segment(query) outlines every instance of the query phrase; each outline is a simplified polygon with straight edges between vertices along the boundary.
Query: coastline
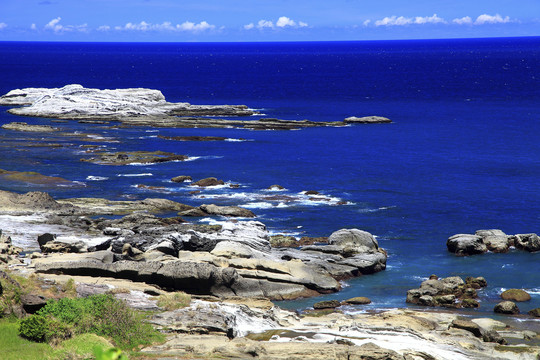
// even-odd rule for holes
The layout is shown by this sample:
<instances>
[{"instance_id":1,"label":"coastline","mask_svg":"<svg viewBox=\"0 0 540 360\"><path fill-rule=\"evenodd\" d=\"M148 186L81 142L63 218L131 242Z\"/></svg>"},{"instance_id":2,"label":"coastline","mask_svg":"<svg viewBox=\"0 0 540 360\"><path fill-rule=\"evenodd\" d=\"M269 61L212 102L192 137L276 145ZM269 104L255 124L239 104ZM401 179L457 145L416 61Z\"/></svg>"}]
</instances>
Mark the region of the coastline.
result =
<instances>
[{"instance_id":1,"label":"coastline","mask_svg":"<svg viewBox=\"0 0 540 360\"><path fill-rule=\"evenodd\" d=\"M194 243L194 247L201 247L200 252L190 251L189 255L182 249L178 249L176 244L164 238L154 244L148 246L146 236L163 235L163 228L170 226L175 226L174 231L178 232L184 223L183 219L164 220L169 218L162 218L141 212L172 212L176 213L187 209L180 205L170 203L163 199L147 199L139 203L134 202L118 203L104 201L104 205L79 209L80 204L93 204L90 199L58 201L40 193L37 197L39 202L17 203L24 205L19 208L15 206L12 210L17 214L23 213L30 214L31 218L22 218L22 221L12 227L14 237L18 235L17 231L26 231L20 224L28 224L28 220L34 223L39 221L34 212L40 207L47 212L57 215L52 221L55 226L66 226L49 229L43 228L33 229L31 235L54 232L59 234L54 241L58 243L76 243L84 239L81 249L104 244L113 237L117 239L135 237L135 233L144 235L134 243L122 242L118 244L115 254L105 254L101 260L94 258L79 269L73 271L71 275L80 275L80 272L91 270L102 276L113 273L126 274L121 276L137 277L148 278L147 269L137 272L144 254L148 253L144 261L171 263L174 257L190 261L199 261L207 264L212 262L212 272L206 277L200 274L207 270L195 270L196 276L190 273L186 278L205 279L211 282L210 286L202 290L198 288L196 291L211 291L211 295L227 295L227 288L231 283L232 271L226 272L217 269L236 269L239 274L247 279L257 279L258 284L248 281L244 283L239 282L234 294L246 295L251 293L255 296L266 295L266 298L281 299L317 295L340 290L341 286L336 280L346 279L355 276L364 275L383 270L386 266L386 253L379 248L375 238L368 243L352 241L342 244L333 243L329 245L317 247L306 247L304 252L287 249L281 249L277 252L272 252L267 243L261 240L267 240L268 236L264 224L251 224L246 237L242 234L244 230L234 221L227 221L228 225L218 230L199 227L189 228L189 241L181 240L181 243ZM32 263L43 264L41 269L37 267L40 272L62 272L69 268L69 263L76 262L70 254L62 255L35 256ZM328 336L336 338L341 336L341 329L335 324L344 321L340 326L345 326L345 319L349 319L353 323L346 326L351 326L358 321L365 322L368 315L360 315L350 318L346 315L342 318L337 315L330 315L312 328L310 324L296 323L293 328L295 332L305 326L308 332L319 331L318 326L328 326L324 321L334 322L333 326L337 326L337 330L327 331ZM215 251L215 246L208 251L205 247L209 241L217 239L222 243L240 239L242 243L248 247L219 249L222 251ZM433 350L436 358L446 358L451 353L446 353L440 348L445 341L439 338L435 342ZM294 265L284 269L264 262L269 259L289 262L293 261ZM281 293L282 289L274 289L271 283L279 281L283 289L283 283L294 283L290 290ZM94 221L93 216L104 215L119 215L127 215L122 218L116 218L103 220L99 223ZM314 270L323 268L329 276L321 280L312 278ZM403 348L392 348L391 341L382 342L390 350L397 351L399 356L403 356L408 351ZM477 358L482 358L483 346L487 346L491 351L495 351L495 345L489 345L475 343L473 347L480 347L482 351L476 354ZM421 316L422 312L411 312L407 315L407 310L400 310L400 315L413 317ZM466 346L457 350L464 353L464 358L471 358L470 349ZM436 329L430 325L422 330L431 336ZM445 320L446 328L437 330L443 333L448 330L449 318L456 319L454 314ZM382 326L384 331L395 331L396 324ZM55 257L59 260L59 265L52 265L46 260ZM114 261L122 264L119 269L110 270ZM261 279L270 280L264 289L260 288ZM302 267L319 260L317 267ZM309 340L327 342L331 338L323 338ZM441 314L449 314L445 311L435 312L435 318ZM363 338L367 336L363 333L350 336ZM14 246L28 244L28 241L21 241ZM377 324L371 331L382 331ZM388 316L390 320L393 315L391 311L381 317ZM103 260L108 256L113 257L113 261ZM408 331L399 332L405 336L409 336ZM334 350L344 345L338 344L333 346ZM201 234L214 234L218 235L205 237ZM94 242L88 243L89 233ZM384 349L381 356L389 356ZM186 282L179 281L180 289ZM368 347L366 351L373 352L375 349ZM4 229L7 235L11 235L9 229ZM356 265L360 262L365 262L360 268ZM5 197L10 198L18 197L12 194ZM297 284L310 284L302 288ZM423 343L414 351L420 351ZM14 216L9 211L5 216ZM465 338L469 340L470 335L466 333ZM167 232L165 236L171 236L171 232ZM137 269L129 266L137 264ZM48 224L51 220L46 220L44 224ZM143 227L146 222L149 229ZM175 289L175 286L163 286ZM273 350L267 350L274 356ZM211 256L206 253L216 252ZM82 249L75 251L85 253ZM290 276L296 278L292 282ZM118 209L125 205L122 211ZM216 256L222 258L216 261ZM306 336L300 336L304 341ZM94 252L106 251L101 249ZM205 351L212 352L213 348ZM161 285L167 284L160 281ZM217 288L211 289L216 284ZM338 320L331 317L337 316ZM248 223L242 220L242 224ZM153 264L150 270L155 268ZM190 206L189 211L194 209ZM78 231L72 232L74 228ZM94 264L101 261L99 265ZM158 349L154 351L164 351ZM162 276L171 276L167 274Z\"/></svg>"}]
</instances>

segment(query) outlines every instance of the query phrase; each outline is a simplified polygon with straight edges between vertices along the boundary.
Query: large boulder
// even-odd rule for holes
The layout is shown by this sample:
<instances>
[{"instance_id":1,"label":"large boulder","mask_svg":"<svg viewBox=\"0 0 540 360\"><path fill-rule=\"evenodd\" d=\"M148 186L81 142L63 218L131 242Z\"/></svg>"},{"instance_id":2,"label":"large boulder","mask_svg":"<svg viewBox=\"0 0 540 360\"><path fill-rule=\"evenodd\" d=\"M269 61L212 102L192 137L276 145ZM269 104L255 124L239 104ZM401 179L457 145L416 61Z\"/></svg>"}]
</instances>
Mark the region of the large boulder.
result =
<instances>
[{"instance_id":1,"label":"large boulder","mask_svg":"<svg viewBox=\"0 0 540 360\"><path fill-rule=\"evenodd\" d=\"M520 310L519 309L515 303L511 301L503 301L499 303L494 307L494 312L497 313L503 314L514 315L519 314Z\"/></svg>"},{"instance_id":2,"label":"large boulder","mask_svg":"<svg viewBox=\"0 0 540 360\"><path fill-rule=\"evenodd\" d=\"M497 253L504 253L508 252L510 245L510 239L505 233L500 230L496 229L489 230L480 230L476 231L475 235L480 236L483 242L486 246L488 250Z\"/></svg>"},{"instance_id":3,"label":"large boulder","mask_svg":"<svg viewBox=\"0 0 540 360\"><path fill-rule=\"evenodd\" d=\"M517 234L512 237L512 241L513 239L516 248L528 251L529 252L533 252L540 251L540 237L534 233L528 234Z\"/></svg>"},{"instance_id":4,"label":"large boulder","mask_svg":"<svg viewBox=\"0 0 540 360\"><path fill-rule=\"evenodd\" d=\"M448 251L452 252L459 256L465 256L479 254L487 252L487 247L484 243L481 237L477 235L465 234L457 234L450 237L447 241L447 245Z\"/></svg>"},{"instance_id":5,"label":"large boulder","mask_svg":"<svg viewBox=\"0 0 540 360\"><path fill-rule=\"evenodd\" d=\"M210 178L205 178L192 183L189 185L194 186L204 187L213 186L224 185L224 181L222 180L218 180L217 178L213 177L208 177Z\"/></svg>"},{"instance_id":6,"label":"large boulder","mask_svg":"<svg viewBox=\"0 0 540 360\"><path fill-rule=\"evenodd\" d=\"M331 234L327 241L331 245L336 245L343 248L345 252L352 254L377 252L379 248L378 243L374 236L368 232L357 229L341 229Z\"/></svg>"},{"instance_id":7,"label":"large boulder","mask_svg":"<svg viewBox=\"0 0 540 360\"><path fill-rule=\"evenodd\" d=\"M504 300L518 302L522 302L531 300L531 296L525 291L521 289L508 289L501 293L501 298Z\"/></svg>"}]
</instances>

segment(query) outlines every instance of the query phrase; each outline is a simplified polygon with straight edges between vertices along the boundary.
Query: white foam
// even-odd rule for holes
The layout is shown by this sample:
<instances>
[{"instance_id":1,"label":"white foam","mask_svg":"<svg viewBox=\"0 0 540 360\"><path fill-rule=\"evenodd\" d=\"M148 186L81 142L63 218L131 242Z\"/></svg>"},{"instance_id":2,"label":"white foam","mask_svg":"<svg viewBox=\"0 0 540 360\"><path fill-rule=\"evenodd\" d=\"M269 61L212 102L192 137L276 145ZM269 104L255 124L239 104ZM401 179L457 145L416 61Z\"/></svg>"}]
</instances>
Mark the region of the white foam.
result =
<instances>
[{"instance_id":1,"label":"white foam","mask_svg":"<svg viewBox=\"0 0 540 360\"><path fill-rule=\"evenodd\" d=\"M160 131L158 130L146 130L145 132L151 133L158 132Z\"/></svg>"},{"instance_id":2,"label":"white foam","mask_svg":"<svg viewBox=\"0 0 540 360\"><path fill-rule=\"evenodd\" d=\"M151 173L137 173L135 174L118 174L115 176L124 177L140 177L149 176L153 176L153 174Z\"/></svg>"},{"instance_id":3,"label":"white foam","mask_svg":"<svg viewBox=\"0 0 540 360\"><path fill-rule=\"evenodd\" d=\"M99 176L95 176L89 175L91 176L87 176L86 180L91 181L102 181L110 179L107 177Z\"/></svg>"}]
</instances>

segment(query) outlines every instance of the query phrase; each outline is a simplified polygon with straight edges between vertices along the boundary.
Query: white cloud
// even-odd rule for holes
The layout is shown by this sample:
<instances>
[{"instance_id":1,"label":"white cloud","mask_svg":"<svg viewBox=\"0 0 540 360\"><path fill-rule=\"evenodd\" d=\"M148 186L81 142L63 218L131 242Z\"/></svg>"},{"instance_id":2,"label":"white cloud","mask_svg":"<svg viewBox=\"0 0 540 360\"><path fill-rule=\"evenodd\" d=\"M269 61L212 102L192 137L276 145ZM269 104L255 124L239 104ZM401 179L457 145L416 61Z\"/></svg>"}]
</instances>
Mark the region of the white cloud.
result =
<instances>
[{"instance_id":1,"label":"white cloud","mask_svg":"<svg viewBox=\"0 0 540 360\"><path fill-rule=\"evenodd\" d=\"M272 21L263 19L258 21L256 25L252 23L244 25L244 29L249 30L256 28L261 30L267 28L271 29L291 27L295 28L308 27L309 25L302 21L296 21L289 18L285 16L281 16L275 23Z\"/></svg>"},{"instance_id":2,"label":"white cloud","mask_svg":"<svg viewBox=\"0 0 540 360\"><path fill-rule=\"evenodd\" d=\"M507 15L504 19L501 15L497 14L493 16L491 15L485 14L481 14L483 15L478 16L474 24L479 25L487 24L506 23L510 22L510 19Z\"/></svg>"},{"instance_id":3,"label":"white cloud","mask_svg":"<svg viewBox=\"0 0 540 360\"><path fill-rule=\"evenodd\" d=\"M181 24L174 25L170 22L164 22L161 24L153 24L142 21L139 23L132 23L130 22L123 26L116 26L115 30L142 31L183 31L198 32L215 29L216 25L212 25L205 21L202 21L198 24L193 22L187 21ZM107 30L111 28L107 26L103 26L98 29Z\"/></svg>"},{"instance_id":4,"label":"white cloud","mask_svg":"<svg viewBox=\"0 0 540 360\"><path fill-rule=\"evenodd\" d=\"M434 16L428 17L415 17L414 23L417 24L425 24L429 23L433 24L442 23L446 23L446 21L442 18L438 17L437 14L432 15Z\"/></svg>"},{"instance_id":5,"label":"white cloud","mask_svg":"<svg viewBox=\"0 0 540 360\"><path fill-rule=\"evenodd\" d=\"M465 17L453 19L452 22L461 25L472 25L473 23L472 18L468 16L465 16Z\"/></svg>"},{"instance_id":6,"label":"white cloud","mask_svg":"<svg viewBox=\"0 0 540 360\"><path fill-rule=\"evenodd\" d=\"M364 26L368 26L371 22L371 20L367 19L369 20L365 20L363 23Z\"/></svg>"},{"instance_id":7,"label":"white cloud","mask_svg":"<svg viewBox=\"0 0 540 360\"><path fill-rule=\"evenodd\" d=\"M32 23L30 27L31 30L37 30L37 27L35 23Z\"/></svg>"},{"instance_id":8,"label":"white cloud","mask_svg":"<svg viewBox=\"0 0 540 360\"><path fill-rule=\"evenodd\" d=\"M65 29L64 28L61 24L59 24L61 17L57 17L45 25L45 29L49 29L54 31L55 32L60 32Z\"/></svg>"},{"instance_id":9,"label":"white cloud","mask_svg":"<svg viewBox=\"0 0 540 360\"><path fill-rule=\"evenodd\" d=\"M293 27L296 26L296 22L287 17L283 16L281 17L280 17L276 23L276 26L279 27L283 28L284 27L289 26Z\"/></svg>"},{"instance_id":10,"label":"white cloud","mask_svg":"<svg viewBox=\"0 0 540 360\"><path fill-rule=\"evenodd\" d=\"M2 22L0 22L0 30L2 30L8 26L6 23Z\"/></svg>"},{"instance_id":11,"label":"white cloud","mask_svg":"<svg viewBox=\"0 0 540 360\"><path fill-rule=\"evenodd\" d=\"M422 17L419 16L412 18L401 16L397 17L397 16L386 17L380 20L375 21L375 26L401 26L413 24L423 25L424 24L429 24L448 23L444 19L440 17L436 14L435 15ZM367 26L370 22L370 20L366 20L363 25Z\"/></svg>"},{"instance_id":12,"label":"white cloud","mask_svg":"<svg viewBox=\"0 0 540 360\"><path fill-rule=\"evenodd\" d=\"M266 28L274 28L274 25L272 21L262 20L260 20L257 25L257 28L261 29Z\"/></svg>"},{"instance_id":13,"label":"white cloud","mask_svg":"<svg viewBox=\"0 0 540 360\"><path fill-rule=\"evenodd\" d=\"M72 31L87 32L88 30L88 26L87 24L77 25L67 25L65 26L61 24L60 25L61 17L56 17L58 18L53 19L43 27L47 30L51 30L55 32L55 33L59 33ZM35 24L32 24L31 28L33 29Z\"/></svg>"},{"instance_id":14,"label":"white cloud","mask_svg":"<svg viewBox=\"0 0 540 360\"><path fill-rule=\"evenodd\" d=\"M398 17L397 16L394 16L390 17L386 17L380 20L375 21L375 26L398 26L407 25L413 23L413 19L411 18L406 18L402 16Z\"/></svg>"},{"instance_id":15,"label":"white cloud","mask_svg":"<svg viewBox=\"0 0 540 360\"><path fill-rule=\"evenodd\" d=\"M96 29L99 31L108 31L112 28L111 27L107 25L104 25L100 26Z\"/></svg>"}]
</instances>

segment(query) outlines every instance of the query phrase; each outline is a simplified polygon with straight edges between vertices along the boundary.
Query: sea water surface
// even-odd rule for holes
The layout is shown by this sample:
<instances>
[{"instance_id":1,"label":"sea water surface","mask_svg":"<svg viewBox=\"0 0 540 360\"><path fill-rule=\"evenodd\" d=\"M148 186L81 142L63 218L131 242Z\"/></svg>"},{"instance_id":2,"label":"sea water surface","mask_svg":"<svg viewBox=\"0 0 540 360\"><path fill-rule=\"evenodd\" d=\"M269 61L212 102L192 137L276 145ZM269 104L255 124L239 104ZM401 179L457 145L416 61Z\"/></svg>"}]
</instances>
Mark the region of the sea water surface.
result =
<instances>
[{"instance_id":1,"label":"sea water surface","mask_svg":"<svg viewBox=\"0 0 540 360\"><path fill-rule=\"evenodd\" d=\"M510 234L540 232L540 38L485 39L363 42L138 44L130 43L0 43L0 93L23 87L59 87L75 83L96 88L148 87L161 90L169 101L185 101L195 104L245 104L268 117L322 121L339 121L349 116L381 115L392 119L394 123L286 131L253 131L238 129L187 129L117 128L73 122L51 123L51 119L21 118L6 113L7 108L0 108L0 124L19 121L53 125L68 131L94 134L58 148L22 148L16 144L28 144L53 136L52 142L66 144L64 139L48 134L28 134L0 129L0 169L37 172L77 182L71 186L55 187L1 181L0 189L14 191L45 190L57 198L81 196L104 197L114 200L162 197L193 205L208 203L239 205L252 209L271 232L305 236L327 236L340 228L357 228L372 232L389 255L387 271L346 281L342 292L311 299L280 303L289 308L304 308L322 299L344 299L356 296L369 296L374 303L361 309L405 307L406 290L418 287L428 276L484 276L490 285L480 293L482 306L474 312L490 313L504 288L523 288L533 296L531 302L518 304L523 312L540 306L540 255L513 250L508 253L458 257L447 252L446 239L453 234L495 228ZM95 144L112 151L163 150L191 156L194 161L165 163L146 166L105 166L81 162L87 144ZM237 189L221 186L190 195L188 184L171 183L171 177L189 174L195 179L213 176L241 186ZM228 137L231 141L207 142L180 142L161 139L156 136L194 135ZM306 190L318 190L326 199L315 201L301 193ZM292 196L295 201L264 199L269 194ZM265 189L276 183L287 189L275 194ZM160 187L152 190L139 188L138 184Z\"/></svg>"}]
</instances>

